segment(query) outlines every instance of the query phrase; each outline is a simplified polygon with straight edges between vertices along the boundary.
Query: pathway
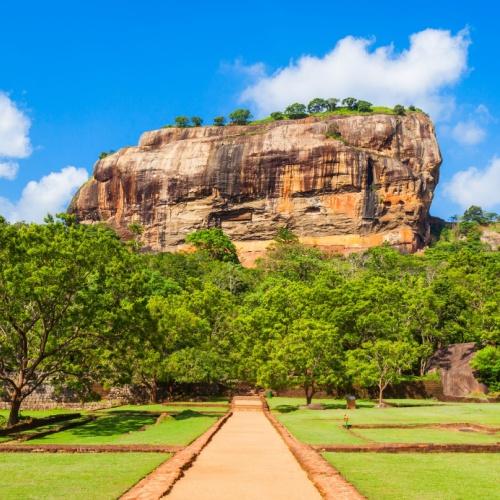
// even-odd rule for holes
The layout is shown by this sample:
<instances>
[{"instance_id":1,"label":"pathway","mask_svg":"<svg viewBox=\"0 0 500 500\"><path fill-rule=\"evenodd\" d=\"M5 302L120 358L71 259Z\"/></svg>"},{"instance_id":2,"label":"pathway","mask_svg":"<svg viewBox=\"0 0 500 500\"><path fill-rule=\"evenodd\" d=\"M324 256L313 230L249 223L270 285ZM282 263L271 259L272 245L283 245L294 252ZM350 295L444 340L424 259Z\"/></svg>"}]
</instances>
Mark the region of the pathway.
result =
<instances>
[{"instance_id":1,"label":"pathway","mask_svg":"<svg viewBox=\"0 0 500 500\"><path fill-rule=\"evenodd\" d=\"M319 500L321 496L264 414L260 400L248 398L234 398L233 403L233 415L224 425L198 457L192 466L174 486L167 498L175 500L260 500L265 499L282 500Z\"/></svg>"}]
</instances>

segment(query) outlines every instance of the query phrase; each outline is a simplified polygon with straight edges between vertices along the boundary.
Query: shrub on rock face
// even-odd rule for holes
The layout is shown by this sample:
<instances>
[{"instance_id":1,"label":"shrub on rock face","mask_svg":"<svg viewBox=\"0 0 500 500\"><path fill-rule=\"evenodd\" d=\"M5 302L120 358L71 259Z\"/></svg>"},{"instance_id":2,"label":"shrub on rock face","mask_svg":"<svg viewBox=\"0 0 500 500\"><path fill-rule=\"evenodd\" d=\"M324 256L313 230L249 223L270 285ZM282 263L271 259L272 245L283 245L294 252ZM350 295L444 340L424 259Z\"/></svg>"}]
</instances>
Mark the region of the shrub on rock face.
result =
<instances>
[{"instance_id":1,"label":"shrub on rock face","mask_svg":"<svg viewBox=\"0 0 500 500\"><path fill-rule=\"evenodd\" d=\"M405 109L403 105L399 105L399 104L394 106L393 110L395 114L401 116L405 115Z\"/></svg>"},{"instance_id":2,"label":"shrub on rock face","mask_svg":"<svg viewBox=\"0 0 500 500\"><path fill-rule=\"evenodd\" d=\"M100 153L98 158L101 160L102 159L106 157L115 153L114 149L109 151L104 151Z\"/></svg>"},{"instance_id":3,"label":"shrub on rock face","mask_svg":"<svg viewBox=\"0 0 500 500\"><path fill-rule=\"evenodd\" d=\"M247 109L241 108L232 112L229 116L230 119L232 124L241 125L246 125L252 117L252 116L251 112Z\"/></svg>"},{"instance_id":4,"label":"shrub on rock face","mask_svg":"<svg viewBox=\"0 0 500 500\"><path fill-rule=\"evenodd\" d=\"M180 128L186 128L189 124L189 118L186 116L177 116L174 121L175 121L176 126Z\"/></svg>"},{"instance_id":5,"label":"shrub on rock face","mask_svg":"<svg viewBox=\"0 0 500 500\"><path fill-rule=\"evenodd\" d=\"M278 120L282 120L286 117L285 116L282 112L276 111L278 112L274 112L270 113L270 117L274 120L276 121Z\"/></svg>"},{"instance_id":6,"label":"shrub on rock face","mask_svg":"<svg viewBox=\"0 0 500 500\"><path fill-rule=\"evenodd\" d=\"M214 118L213 123L216 126L224 126L226 122L226 118L223 116L218 116Z\"/></svg>"},{"instance_id":7,"label":"shrub on rock face","mask_svg":"<svg viewBox=\"0 0 500 500\"><path fill-rule=\"evenodd\" d=\"M306 107L304 104L298 103L293 103L285 109L285 114L288 118L293 119L299 119L308 116L307 113Z\"/></svg>"}]
</instances>

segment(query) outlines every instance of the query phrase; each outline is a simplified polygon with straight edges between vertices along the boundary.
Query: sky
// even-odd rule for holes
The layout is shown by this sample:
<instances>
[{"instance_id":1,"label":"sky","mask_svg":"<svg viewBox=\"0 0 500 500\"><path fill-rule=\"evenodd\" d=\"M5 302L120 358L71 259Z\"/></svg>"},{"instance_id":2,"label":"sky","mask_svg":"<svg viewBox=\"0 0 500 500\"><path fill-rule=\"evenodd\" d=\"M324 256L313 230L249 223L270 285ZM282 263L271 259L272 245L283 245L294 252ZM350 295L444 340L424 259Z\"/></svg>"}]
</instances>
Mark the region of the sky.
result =
<instances>
[{"instance_id":1,"label":"sky","mask_svg":"<svg viewBox=\"0 0 500 500\"><path fill-rule=\"evenodd\" d=\"M215 117L242 106L250 108L256 118L295 102L306 102L314 97L357 97L379 105L414 104L429 112L434 121L443 158L439 183L430 213L446 219L473 204L500 213L500 76L498 24L500 4L492 0L460 1L378 2L359 0L354 3L333 1L197 1L183 2L148 0L26 1L1 3L0 16L0 213L9 220L41 221L46 213L63 211L77 188L87 179L100 152L136 144L141 133L173 122L175 115L201 115L208 124Z\"/></svg>"}]
</instances>

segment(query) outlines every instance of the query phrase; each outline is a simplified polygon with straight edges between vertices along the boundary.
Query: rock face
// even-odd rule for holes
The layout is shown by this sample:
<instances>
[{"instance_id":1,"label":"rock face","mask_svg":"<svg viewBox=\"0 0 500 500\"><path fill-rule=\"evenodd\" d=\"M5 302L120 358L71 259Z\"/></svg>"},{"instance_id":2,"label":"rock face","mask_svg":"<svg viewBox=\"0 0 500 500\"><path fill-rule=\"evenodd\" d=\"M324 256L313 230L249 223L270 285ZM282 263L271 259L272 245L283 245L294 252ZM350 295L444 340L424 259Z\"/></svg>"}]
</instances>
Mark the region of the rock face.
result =
<instances>
[{"instance_id":1,"label":"rock face","mask_svg":"<svg viewBox=\"0 0 500 500\"><path fill-rule=\"evenodd\" d=\"M358 251L387 242L405 251L414 251L426 244L429 238L429 208L438 177L441 158L432 123L424 113L412 113L402 117L380 114L357 116L335 116L243 126L180 128L166 128L144 133L137 147L125 148L95 163L93 177L78 191L68 210L84 222L105 221L126 238L130 223L140 223L144 229L141 237L145 248L155 251L168 251L182 248L186 234L200 228L220 226L234 241L244 262L250 262L263 253L279 228L285 226L294 231L304 243L335 251Z\"/></svg>"}]
</instances>

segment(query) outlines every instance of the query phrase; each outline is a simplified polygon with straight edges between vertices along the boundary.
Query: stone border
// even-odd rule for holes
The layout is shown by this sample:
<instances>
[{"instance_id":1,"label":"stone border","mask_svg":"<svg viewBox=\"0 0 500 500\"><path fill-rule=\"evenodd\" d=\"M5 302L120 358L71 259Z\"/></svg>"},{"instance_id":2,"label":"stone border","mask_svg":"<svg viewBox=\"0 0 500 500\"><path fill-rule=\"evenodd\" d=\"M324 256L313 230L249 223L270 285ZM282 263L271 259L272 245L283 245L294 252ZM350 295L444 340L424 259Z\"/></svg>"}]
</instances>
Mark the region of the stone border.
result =
<instances>
[{"instance_id":1,"label":"stone border","mask_svg":"<svg viewBox=\"0 0 500 500\"><path fill-rule=\"evenodd\" d=\"M370 443L369 444L351 445L336 445L338 444L313 445L312 448L320 452L372 452L395 453L483 453L500 453L500 443L492 444L444 444L422 443L393 443L389 444L385 443L382 444Z\"/></svg>"},{"instance_id":2,"label":"stone border","mask_svg":"<svg viewBox=\"0 0 500 500\"><path fill-rule=\"evenodd\" d=\"M145 444L129 445L75 445L53 444L36 445L20 444L10 444L10 442L5 444L0 444L0 453L8 452L9 453L23 452L34 453L121 453L140 452L163 453L175 453L184 449L184 446L167 445L149 445Z\"/></svg>"},{"instance_id":3,"label":"stone border","mask_svg":"<svg viewBox=\"0 0 500 500\"><path fill-rule=\"evenodd\" d=\"M63 414L58 414L40 418L34 418L28 421L21 422L12 427L0 428L0 436L7 436L28 430L34 429L47 425L68 420L71 420L82 417L82 413L67 413Z\"/></svg>"},{"instance_id":4,"label":"stone border","mask_svg":"<svg viewBox=\"0 0 500 500\"><path fill-rule=\"evenodd\" d=\"M225 423L232 416L232 412L229 412L212 425L208 430L188 446L184 448L145 477L120 497L121 500L152 500L159 499L169 493L172 489L175 483L184 475L184 471L188 469L194 462L201 452Z\"/></svg>"},{"instance_id":5,"label":"stone border","mask_svg":"<svg viewBox=\"0 0 500 500\"><path fill-rule=\"evenodd\" d=\"M365 498L354 486L343 478L338 471L334 468L312 447L297 440L277 418L272 414L266 401L262 398L264 413L265 415L276 430L280 435L289 449L320 493L322 497L328 500L359 500Z\"/></svg>"}]
</instances>

